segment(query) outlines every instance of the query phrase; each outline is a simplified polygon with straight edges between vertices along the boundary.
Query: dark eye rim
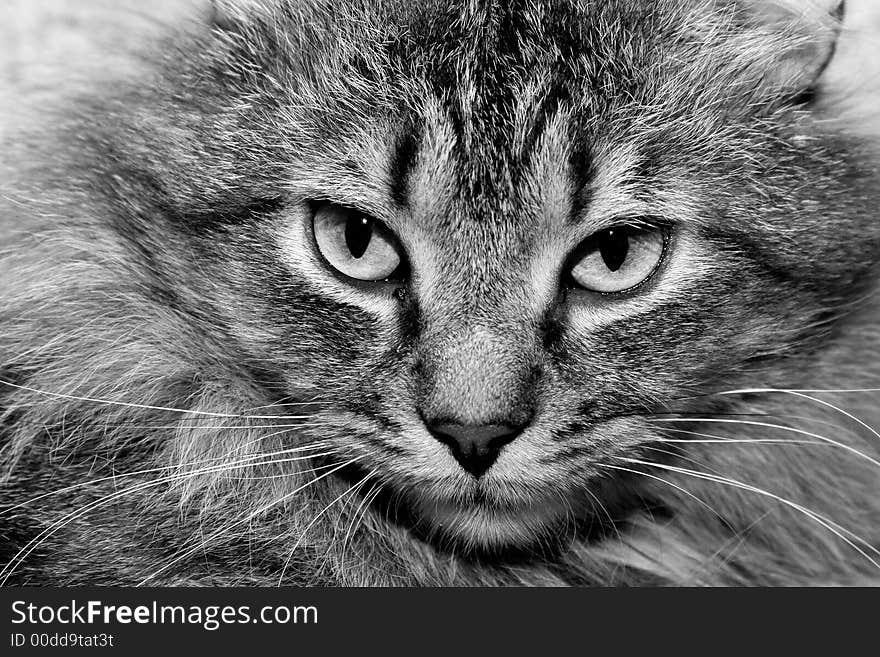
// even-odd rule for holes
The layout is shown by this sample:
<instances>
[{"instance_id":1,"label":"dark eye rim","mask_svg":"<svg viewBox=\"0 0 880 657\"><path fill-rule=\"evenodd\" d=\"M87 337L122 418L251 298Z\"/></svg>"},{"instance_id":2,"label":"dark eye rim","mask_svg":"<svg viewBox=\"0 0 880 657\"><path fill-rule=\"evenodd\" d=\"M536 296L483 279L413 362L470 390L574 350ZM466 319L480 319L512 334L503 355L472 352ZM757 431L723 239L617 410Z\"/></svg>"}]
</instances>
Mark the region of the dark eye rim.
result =
<instances>
[{"instance_id":1,"label":"dark eye rim","mask_svg":"<svg viewBox=\"0 0 880 657\"><path fill-rule=\"evenodd\" d=\"M306 202L309 209L308 218L309 235L312 249L327 271L347 284L364 289L371 289L377 286L385 286L397 288L409 281L411 271L407 252L397 235L388 227L386 223L376 218L370 213L355 207L329 200L317 199ZM319 211L329 208L342 212L362 215L379 225L393 237L395 246L400 256L400 262L397 268L391 275L383 279L369 280L360 279L349 276L335 267L328 260L319 247L315 233L315 219Z\"/></svg>"},{"instance_id":2,"label":"dark eye rim","mask_svg":"<svg viewBox=\"0 0 880 657\"><path fill-rule=\"evenodd\" d=\"M563 269L562 282L565 289L596 296L614 298L628 297L640 291L652 282L665 265L669 255L675 226L672 222L658 217L639 217L623 219L593 233L581 241L566 259ZM659 231L663 241L661 249L661 254L652 270L642 281L626 289L615 291L600 291L587 288L577 282L573 276L573 271L578 262L590 252L595 246L595 241L600 234L613 229L619 229L637 230L649 232Z\"/></svg>"}]
</instances>

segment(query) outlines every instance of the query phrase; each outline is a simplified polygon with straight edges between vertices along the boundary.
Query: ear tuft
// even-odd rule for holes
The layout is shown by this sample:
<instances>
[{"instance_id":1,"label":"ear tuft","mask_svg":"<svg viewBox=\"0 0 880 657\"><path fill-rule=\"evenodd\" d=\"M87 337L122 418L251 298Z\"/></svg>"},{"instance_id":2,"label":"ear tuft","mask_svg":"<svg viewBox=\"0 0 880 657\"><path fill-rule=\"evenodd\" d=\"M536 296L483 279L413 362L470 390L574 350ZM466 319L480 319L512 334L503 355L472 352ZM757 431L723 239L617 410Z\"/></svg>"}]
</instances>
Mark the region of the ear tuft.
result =
<instances>
[{"instance_id":1,"label":"ear tuft","mask_svg":"<svg viewBox=\"0 0 880 657\"><path fill-rule=\"evenodd\" d=\"M845 8L845 0L743 0L750 22L763 32L771 33L779 47L772 54L768 75L770 84L795 95L803 94L814 88L833 57L840 32Z\"/></svg>"}]
</instances>

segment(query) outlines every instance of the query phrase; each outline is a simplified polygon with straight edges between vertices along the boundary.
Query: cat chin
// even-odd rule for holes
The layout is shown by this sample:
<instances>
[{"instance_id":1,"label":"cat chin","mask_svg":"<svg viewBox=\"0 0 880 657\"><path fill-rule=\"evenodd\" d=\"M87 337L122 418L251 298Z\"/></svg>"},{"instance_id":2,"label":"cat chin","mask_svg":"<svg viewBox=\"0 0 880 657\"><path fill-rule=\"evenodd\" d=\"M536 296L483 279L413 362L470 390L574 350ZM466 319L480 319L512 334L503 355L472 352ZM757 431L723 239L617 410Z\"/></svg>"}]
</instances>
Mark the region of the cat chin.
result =
<instances>
[{"instance_id":1,"label":"cat chin","mask_svg":"<svg viewBox=\"0 0 880 657\"><path fill-rule=\"evenodd\" d=\"M485 555L496 556L501 553L515 553L539 548L545 550L562 543L566 536L572 539L568 518L568 509L557 501L535 504L516 509L502 509L482 505L464 506L433 501L423 503L415 502L411 509L415 532L431 543L459 554Z\"/></svg>"}]
</instances>

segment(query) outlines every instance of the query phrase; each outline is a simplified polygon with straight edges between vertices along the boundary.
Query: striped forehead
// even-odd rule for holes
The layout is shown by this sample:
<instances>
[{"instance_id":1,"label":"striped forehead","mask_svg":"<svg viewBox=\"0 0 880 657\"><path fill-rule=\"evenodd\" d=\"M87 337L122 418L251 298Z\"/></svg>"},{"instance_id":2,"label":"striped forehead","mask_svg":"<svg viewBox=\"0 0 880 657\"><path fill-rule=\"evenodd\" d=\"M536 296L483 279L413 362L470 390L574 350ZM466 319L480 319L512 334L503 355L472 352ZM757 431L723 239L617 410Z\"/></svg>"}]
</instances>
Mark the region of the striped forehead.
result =
<instances>
[{"instance_id":1,"label":"striped forehead","mask_svg":"<svg viewBox=\"0 0 880 657\"><path fill-rule=\"evenodd\" d=\"M548 175L567 175L571 153L569 116L565 109L555 106L544 91L527 81L521 84L505 99L497 99L497 104L489 109L468 105L467 89L462 89L455 98L430 96L424 102L417 125L399 143L391 165L394 187L416 197L430 190L434 196L431 203L454 204L480 210L487 221L493 213L507 213L520 204L529 203L540 186L548 184Z\"/></svg>"},{"instance_id":2,"label":"striped forehead","mask_svg":"<svg viewBox=\"0 0 880 657\"><path fill-rule=\"evenodd\" d=\"M421 107L416 118L416 142L423 162L456 162L458 194L465 199L485 202L510 198L528 171L531 153L546 129L549 121L570 94L571 76L562 70L561 47L556 41L565 30L548 29L550 6L519 2L475 2L457 6L451 15L441 2L432 9L422 8L405 32L406 36L393 50L404 78L409 78L410 106ZM558 15L552 20L566 23Z\"/></svg>"}]
</instances>

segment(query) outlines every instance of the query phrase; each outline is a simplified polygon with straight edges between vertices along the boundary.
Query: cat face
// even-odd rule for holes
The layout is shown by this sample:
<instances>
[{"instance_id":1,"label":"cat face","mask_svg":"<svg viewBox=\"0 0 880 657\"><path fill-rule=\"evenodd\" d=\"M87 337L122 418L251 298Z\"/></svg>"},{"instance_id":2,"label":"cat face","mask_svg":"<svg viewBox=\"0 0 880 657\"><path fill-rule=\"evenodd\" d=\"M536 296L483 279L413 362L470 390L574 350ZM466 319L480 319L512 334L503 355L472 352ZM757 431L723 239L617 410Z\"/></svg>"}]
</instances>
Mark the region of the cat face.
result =
<instances>
[{"instance_id":1,"label":"cat face","mask_svg":"<svg viewBox=\"0 0 880 657\"><path fill-rule=\"evenodd\" d=\"M820 123L797 95L804 82L768 74L787 42L767 31L757 36L741 13L692 2L614 2L530 6L391 4L333 15L321 8L303 25L283 2L271 15L277 40L256 51L245 44L269 16L256 9L212 32L216 75L192 77L192 84L212 85L210 120L197 125L177 106L172 153L197 147L201 162L172 193L187 253L203 254L211 285L196 282L255 378L280 399L313 402L313 425L302 437L329 441L346 477L378 482L387 511L420 534L458 549L490 550L531 545L599 519L629 488L614 458L648 448L659 434L651 418L670 410L698 408L702 393L789 376L785 363L825 344L842 304L856 297L877 252L878 236L858 189L868 180L849 152L853 145Z\"/></svg>"}]
</instances>

